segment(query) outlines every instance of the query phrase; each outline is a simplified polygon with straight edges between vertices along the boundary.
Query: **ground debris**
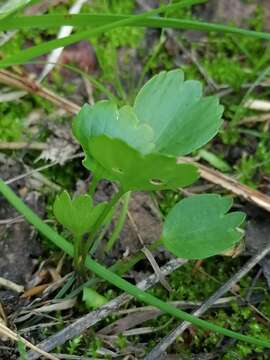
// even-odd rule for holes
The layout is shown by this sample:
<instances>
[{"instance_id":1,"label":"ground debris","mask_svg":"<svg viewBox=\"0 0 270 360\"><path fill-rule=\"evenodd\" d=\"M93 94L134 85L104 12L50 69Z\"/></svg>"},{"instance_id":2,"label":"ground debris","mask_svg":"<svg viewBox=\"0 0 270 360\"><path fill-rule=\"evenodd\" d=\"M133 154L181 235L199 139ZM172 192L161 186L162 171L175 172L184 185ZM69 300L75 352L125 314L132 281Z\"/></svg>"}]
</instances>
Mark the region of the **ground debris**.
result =
<instances>
[{"instance_id":1,"label":"ground debris","mask_svg":"<svg viewBox=\"0 0 270 360\"><path fill-rule=\"evenodd\" d=\"M247 21L252 15L256 9L256 4L245 4L240 0L221 0L217 1L213 0L207 1L206 10L211 21L228 23L229 22L234 24L240 26L247 22Z\"/></svg>"},{"instance_id":2,"label":"ground debris","mask_svg":"<svg viewBox=\"0 0 270 360\"><path fill-rule=\"evenodd\" d=\"M72 136L71 133L70 124L66 123L61 124L57 123L48 123L49 128L52 133L48 138L46 142L48 148L42 151L42 152L38 158L38 160L53 161L51 162L57 161L61 166L65 163L67 159L74 155L79 148L79 145Z\"/></svg>"},{"instance_id":3,"label":"ground debris","mask_svg":"<svg viewBox=\"0 0 270 360\"><path fill-rule=\"evenodd\" d=\"M0 246L2 250L0 253L0 271L1 277L21 285L26 285L31 277L36 260L41 254L41 249L36 239L36 234L28 224L21 219L16 220L18 214L1 196L0 201L0 220L16 219L13 221L0 223ZM6 305L8 313L18 306L20 301L17 293L11 290L0 289L0 298L4 306ZM44 205L38 193L34 191L27 191L24 197L25 202L38 214L43 214ZM3 166L0 164L0 173L2 178L7 179L21 172L21 166L6 162ZM19 193L21 189L25 189L25 185L23 181L19 181L16 188Z\"/></svg>"}]
</instances>

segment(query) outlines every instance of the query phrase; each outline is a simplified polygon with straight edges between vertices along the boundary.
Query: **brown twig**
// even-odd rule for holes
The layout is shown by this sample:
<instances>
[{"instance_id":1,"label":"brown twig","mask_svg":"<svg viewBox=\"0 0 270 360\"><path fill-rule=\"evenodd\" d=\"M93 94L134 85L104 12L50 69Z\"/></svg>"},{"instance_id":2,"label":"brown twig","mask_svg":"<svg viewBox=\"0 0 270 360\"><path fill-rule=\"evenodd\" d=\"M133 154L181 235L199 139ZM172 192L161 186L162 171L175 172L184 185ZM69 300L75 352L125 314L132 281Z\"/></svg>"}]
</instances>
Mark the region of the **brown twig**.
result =
<instances>
[{"instance_id":1,"label":"brown twig","mask_svg":"<svg viewBox=\"0 0 270 360\"><path fill-rule=\"evenodd\" d=\"M266 123L270 121L270 115L268 112L267 114L252 116L245 117L237 123L240 124L251 124L261 122L266 122Z\"/></svg>"},{"instance_id":2,"label":"brown twig","mask_svg":"<svg viewBox=\"0 0 270 360\"><path fill-rule=\"evenodd\" d=\"M179 162L186 162L191 163L198 167L200 171L201 177L210 182L219 185L224 188L230 191L236 195L243 198L248 201L253 203L269 212L270 212L270 197L257 190L255 190L241 183L235 179L218 171L196 162L190 158L187 157L183 158L179 158Z\"/></svg>"},{"instance_id":3,"label":"brown twig","mask_svg":"<svg viewBox=\"0 0 270 360\"><path fill-rule=\"evenodd\" d=\"M15 341L19 341L26 345L26 346L30 348L37 353L38 353L39 357L42 356L43 356L47 359L54 360L58 360L58 357L51 355L35 346L27 340L21 337L11 330L6 326L4 324L0 323L0 334L2 334L10 339Z\"/></svg>"},{"instance_id":4,"label":"brown twig","mask_svg":"<svg viewBox=\"0 0 270 360\"><path fill-rule=\"evenodd\" d=\"M0 142L0 150L18 150L23 149L40 150L44 150L48 148L48 146L46 143L36 142L6 142L2 141L4 142Z\"/></svg>"},{"instance_id":5,"label":"brown twig","mask_svg":"<svg viewBox=\"0 0 270 360\"><path fill-rule=\"evenodd\" d=\"M66 111L70 113L75 114L80 110L80 106L54 93L50 90L42 86L37 82L26 77L18 75L13 72L6 70L0 70L0 82L5 84L28 92L42 97L56 105L58 107L62 108Z\"/></svg>"},{"instance_id":6,"label":"brown twig","mask_svg":"<svg viewBox=\"0 0 270 360\"><path fill-rule=\"evenodd\" d=\"M24 291L24 286L20 285L17 284L13 282L2 277L0 277L0 288L3 287L7 288L14 291L14 292L21 293Z\"/></svg>"}]
</instances>

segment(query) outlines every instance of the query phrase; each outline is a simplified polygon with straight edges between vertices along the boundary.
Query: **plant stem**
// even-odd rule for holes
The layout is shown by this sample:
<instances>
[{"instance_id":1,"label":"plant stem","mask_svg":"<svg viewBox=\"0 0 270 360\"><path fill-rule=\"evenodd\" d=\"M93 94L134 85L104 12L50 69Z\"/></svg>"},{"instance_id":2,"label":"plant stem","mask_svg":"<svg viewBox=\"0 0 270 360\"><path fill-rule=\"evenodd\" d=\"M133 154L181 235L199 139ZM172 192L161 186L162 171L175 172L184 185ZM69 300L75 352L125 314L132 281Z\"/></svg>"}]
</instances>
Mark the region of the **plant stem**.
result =
<instances>
[{"instance_id":1,"label":"plant stem","mask_svg":"<svg viewBox=\"0 0 270 360\"><path fill-rule=\"evenodd\" d=\"M82 257L81 256L81 251L82 237L80 236L74 236L74 265L77 271L80 272L81 266Z\"/></svg>"},{"instance_id":2,"label":"plant stem","mask_svg":"<svg viewBox=\"0 0 270 360\"><path fill-rule=\"evenodd\" d=\"M118 260L111 266L110 265L109 270L120 276L124 275L126 273L130 270L131 270L133 266L137 264L140 260L145 259L145 254L140 250L132 256L131 257ZM73 298L79 294L85 286L86 287L91 287L95 285L102 280L101 280L97 278L91 278L83 284L81 285L65 297L68 298ZM154 250L158 248L162 243L161 239L159 239L154 242L147 247L151 250Z\"/></svg>"},{"instance_id":3,"label":"plant stem","mask_svg":"<svg viewBox=\"0 0 270 360\"><path fill-rule=\"evenodd\" d=\"M90 235L86 243L84 248L84 252L85 256L87 255L92 244L95 236L101 225L102 225L106 218L112 210L124 193L125 192L121 189L118 189L120 190L116 193L114 195L111 200L107 205L104 210L99 217L93 227Z\"/></svg>"},{"instance_id":4,"label":"plant stem","mask_svg":"<svg viewBox=\"0 0 270 360\"><path fill-rule=\"evenodd\" d=\"M100 277L138 299L150 305L152 305L169 314L176 317L181 320L186 320L199 327L213 331L223 335L231 337L245 342L264 347L270 348L270 342L249 336L246 336L224 328L195 317L157 298L150 294L139 289L114 273L99 264L89 257L87 257L85 263L86 267ZM73 246L66 240L40 219L29 207L25 205L19 197L0 179L0 191L13 206L39 231L56 245L70 255L73 256L74 252Z\"/></svg>"},{"instance_id":5,"label":"plant stem","mask_svg":"<svg viewBox=\"0 0 270 360\"><path fill-rule=\"evenodd\" d=\"M113 217L113 213L112 212L107 215L106 220L103 224L103 226L101 230L97 236L95 238L89 250L89 254L88 255L94 256L97 250L100 243L104 237L106 233L107 232Z\"/></svg>"},{"instance_id":6,"label":"plant stem","mask_svg":"<svg viewBox=\"0 0 270 360\"><path fill-rule=\"evenodd\" d=\"M98 185L99 178L94 175L93 176L93 177L89 187L88 192L91 197L93 197L94 194L96 189L97 183Z\"/></svg>"},{"instance_id":7,"label":"plant stem","mask_svg":"<svg viewBox=\"0 0 270 360\"><path fill-rule=\"evenodd\" d=\"M124 197L122 208L120 213L118 221L108 241L105 247L105 251L106 253L110 252L119 236L123 228L125 221L128 209L129 202L130 198L131 192L129 192L125 194Z\"/></svg>"}]
</instances>

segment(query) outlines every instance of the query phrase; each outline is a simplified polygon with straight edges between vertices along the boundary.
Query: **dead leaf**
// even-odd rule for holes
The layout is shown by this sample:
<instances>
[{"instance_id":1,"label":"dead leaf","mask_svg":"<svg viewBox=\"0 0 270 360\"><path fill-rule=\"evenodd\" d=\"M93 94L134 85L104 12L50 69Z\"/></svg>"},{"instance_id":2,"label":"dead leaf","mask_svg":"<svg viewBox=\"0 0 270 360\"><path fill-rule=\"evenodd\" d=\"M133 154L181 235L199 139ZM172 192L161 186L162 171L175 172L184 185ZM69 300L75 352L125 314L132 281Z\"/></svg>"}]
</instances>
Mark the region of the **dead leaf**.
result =
<instances>
[{"instance_id":1,"label":"dead leaf","mask_svg":"<svg viewBox=\"0 0 270 360\"><path fill-rule=\"evenodd\" d=\"M202 266L203 262L203 260L200 260L196 261L196 262L192 270L192 272L193 274L197 272L198 269Z\"/></svg>"},{"instance_id":2,"label":"dead leaf","mask_svg":"<svg viewBox=\"0 0 270 360\"><path fill-rule=\"evenodd\" d=\"M57 281L61 280L61 276L57 270L53 268L49 268L48 271L50 274L53 282L57 282Z\"/></svg>"},{"instance_id":3,"label":"dead leaf","mask_svg":"<svg viewBox=\"0 0 270 360\"><path fill-rule=\"evenodd\" d=\"M50 137L47 141L46 143L48 147L47 149L43 150L41 154L38 158L38 160L43 159L41 160L54 162L57 161L61 166L65 163L67 159L74 155L78 147L68 142L64 139L54 138L56 137Z\"/></svg>"},{"instance_id":4,"label":"dead leaf","mask_svg":"<svg viewBox=\"0 0 270 360\"><path fill-rule=\"evenodd\" d=\"M76 153L79 148L78 142L77 144L71 134L70 123L59 124L58 122L49 122L48 127L52 134L49 137L46 142L47 148L41 152L40 156L38 157L37 161L41 159L54 162L55 161L59 162L60 165L64 164L66 160Z\"/></svg>"},{"instance_id":5,"label":"dead leaf","mask_svg":"<svg viewBox=\"0 0 270 360\"><path fill-rule=\"evenodd\" d=\"M237 244L230 249L221 253L221 255L230 257L234 258L241 254L244 250L245 247L244 242L245 241L241 241L241 242Z\"/></svg>"},{"instance_id":6,"label":"dead leaf","mask_svg":"<svg viewBox=\"0 0 270 360\"><path fill-rule=\"evenodd\" d=\"M25 291L21 297L24 298L30 299L34 296L41 294L50 284L48 283L46 284L44 284L36 286Z\"/></svg>"},{"instance_id":7,"label":"dead leaf","mask_svg":"<svg viewBox=\"0 0 270 360\"><path fill-rule=\"evenodd\" d=\"M35 309L35 313L47 313L56 311L60 311L67 310L74 307L76 303L76 299L69 299L67 300L61 300L56 302L52 304L44 305L40 307Z\"/></svg>"}]
</instances>

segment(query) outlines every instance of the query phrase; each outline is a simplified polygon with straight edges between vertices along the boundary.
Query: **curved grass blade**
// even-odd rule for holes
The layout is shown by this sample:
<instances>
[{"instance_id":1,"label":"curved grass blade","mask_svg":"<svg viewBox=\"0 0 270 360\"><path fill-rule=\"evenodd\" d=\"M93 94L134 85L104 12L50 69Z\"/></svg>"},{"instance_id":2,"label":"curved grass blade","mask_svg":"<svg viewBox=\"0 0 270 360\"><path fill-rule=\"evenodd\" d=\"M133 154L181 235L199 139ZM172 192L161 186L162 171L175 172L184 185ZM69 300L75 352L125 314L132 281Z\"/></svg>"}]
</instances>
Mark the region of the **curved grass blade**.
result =
<instances>
[{"instance_id":1,"label":"curved grass blade","mask_svg":"<svg viewBox=\"0 0 270 360\"><path fill-rule=\"evenodd\" d=\"M140 27L161 28L168 28L185 30L189 30L189 29L209 32L226 33L252 37L259 39L270 40L270 34L266 32L262 32L245 29L233 26L186 19L151 17L143 19L139 19L134 15L104 14L80 14L76 15L48 15L26 16L15 17L4 19L0 21L0 30L17 30L30 28L45 29L57 28L64 25L68 25L76 27L86 27L94 28L98 26L102 26L123 20L125 19L136 18L136 26ZM123 24L120 26L135 26L131 23L129 24Z\"/></svg>"},{"instance_id":2,"label":"curved grass blade","mask_svg":"<svg viewBox=\"0 0 270 360\"><path fill-rule=\"evenodd\" d=\"M244 335L221 327L196 317L172 306L148 293L141 290L101 265L89 257L87 257L85 263L86 267L100 277L122 290L133 296L137 299L150 305L154 306L167 313L181 320L185 320L192 323L192 324L205 329L255 345L261 346L266 348L270 348L270 342L249 336ZM8 187L2 179L0 179L0 192L36 229L69 255L73 257L74 250L72 244L70 243L46 224Z\"/></svg>"},{"instance_id":3,"label":"curved grass blade","mask_svg":"<svg viewBox=\"0 0 270 360\"><path fill-rule=\"evenodd\" d=\"M136 25L137 21L140 20L146 19L146 18L155 14L163 13L169 10L173 10L184 7L189 6L200 3L205 2L205 0L186 0L174 4L162 6L158 8L132 17L128 17L112 23L106 24L102 26L89 30L84 31L59 39L52 40L42 44L26 49L19 51L19 52L0 61L0 68L4 68L9 66L21 64L27 62L35 57L43 55L49 52L54 49L67 46L79 41L112 29L120 26L131 25L131 24Z\"/></svg>"}]
</instances>

